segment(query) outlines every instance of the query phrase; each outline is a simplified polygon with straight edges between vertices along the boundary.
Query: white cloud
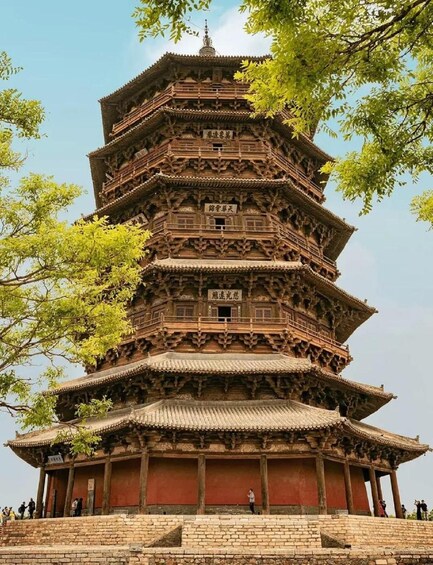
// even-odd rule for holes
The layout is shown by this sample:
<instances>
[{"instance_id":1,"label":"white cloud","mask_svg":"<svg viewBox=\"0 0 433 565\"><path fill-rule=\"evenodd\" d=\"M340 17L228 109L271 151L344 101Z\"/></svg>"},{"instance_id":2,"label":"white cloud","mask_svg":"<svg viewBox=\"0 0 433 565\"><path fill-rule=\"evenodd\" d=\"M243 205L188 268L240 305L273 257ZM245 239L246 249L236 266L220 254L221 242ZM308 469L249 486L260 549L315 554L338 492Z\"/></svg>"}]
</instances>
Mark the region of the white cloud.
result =
<instances>
[{"instance_id":1,"label":"white cloud","mask_svg":"<svg viewBox=\"0 0 433 565\"><path fill-rule=\"evenodd\" d=\"M219 17L214 19L210 14L209 21L210 35L217 53L221 55L262 55L268 53L271 41L262 34L250 35L245 32L244 27L248 14L241 14L236 7L222 12ZM134 73L139 73L162 56L166 52L173 52L183 54L197 54L202 44L203 31L200 31L200 37L186 35L177 43L165 39L151 40L140 43L136 33L132 36L127 51L127 63ZM204 24L204 16L200 15L194 18L197 22L201 16Z\"/></svg>"}]
</instances>

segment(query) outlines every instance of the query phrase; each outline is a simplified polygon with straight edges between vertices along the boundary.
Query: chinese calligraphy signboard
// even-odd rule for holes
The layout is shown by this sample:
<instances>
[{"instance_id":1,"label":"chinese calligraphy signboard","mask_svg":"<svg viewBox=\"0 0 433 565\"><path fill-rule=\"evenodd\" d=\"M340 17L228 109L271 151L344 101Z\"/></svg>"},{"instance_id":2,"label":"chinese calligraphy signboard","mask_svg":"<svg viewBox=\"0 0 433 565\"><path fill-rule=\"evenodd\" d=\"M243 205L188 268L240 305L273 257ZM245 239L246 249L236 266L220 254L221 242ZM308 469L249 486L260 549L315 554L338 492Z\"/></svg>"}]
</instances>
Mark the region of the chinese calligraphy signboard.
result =
<instances>
[{"instance_id":1,"label":"chinese calligraphy signboard","mask_svg":"<svg viewBox=\"0 0 433 565\"><path fill-rule=\"evenodd\" d=\"M207 129L203 130L203 139L218 140L232 140L233 138L233 130L222 130L210 129Z\"/></svg>"},{"instance_id":2,"label":"chinese calligraphy signboard","mask_svg":"<svg viewBox=\"0 0 433 565\"><path fill-rule=\"evenodd\" d=\"M211 214L215 213L218 214L236 214L237 210L237 204L219 203L205 203L205 214Z\"/></svg>"},{"instance_id":3,"label":"chinese calligraphy signboard","mask_svg":"<svg viewBox=\"0 0 433 565\"><path fill-rule=\"evenodd\" d=\"M208 300L211 301L237 302L240 302L242 299L242 290L238 289L208 289Z\"/></svg>"}]
</instances>

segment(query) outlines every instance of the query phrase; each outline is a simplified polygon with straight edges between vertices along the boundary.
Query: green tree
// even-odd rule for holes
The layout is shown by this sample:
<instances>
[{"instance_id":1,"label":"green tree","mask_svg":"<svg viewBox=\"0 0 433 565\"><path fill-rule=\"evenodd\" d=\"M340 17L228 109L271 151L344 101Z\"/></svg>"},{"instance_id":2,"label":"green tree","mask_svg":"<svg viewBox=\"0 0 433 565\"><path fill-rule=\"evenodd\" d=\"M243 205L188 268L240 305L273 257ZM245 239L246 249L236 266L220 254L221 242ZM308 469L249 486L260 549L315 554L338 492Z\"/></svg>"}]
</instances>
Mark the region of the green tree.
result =
<instances>
[{"instance_id":1,"label":"green tree","mask_svg":"<svg viewBox=\"0 0 433 565\"><path fill-rule=\"evenodd\" d=\"M248 13L246 29L249 33L264 33L271 38L271 57L264 62L246 62L240 78L251 84L249 97L256 111L271 115L285 107L289 107L293 117L290 121L296 136L301 132L313 132L318 125L333 134L329 124L336 124L345 141L361 140L361 149L351 151L343 158L327 164L325 170L332 173L344 197L350 200L363 199L363 214L370 210L374 201L390 195L396 187L406 184L403 175L407 174L416 182L421 172L433 172L433 18L433 0L243 0L239 10ZM160 35L170 30L172 39L178 40L183 33L195 33L187 24L189 12L209 8L212 0L141 0L134 13L141 38ZM428 221L433 227L433 191L428 191L414 201L412 208L419 220Z\"/></svg>"},{"instance_id":2,"label":"green tree","mask_svg":"<svg viewBox=\"0 0 433 565\"><path fill-rule=\"evenodd\" d=\"M39 138L44 112L39 102L25 99L14 89L0 90L0 281L0 409L19 417L24 428L34 428L55 422L54 405L57 398L40 393L42 388L55 386L62 375L62 362L92 364L109 349L117 346L124 335L131 331L126 309L140 280L140 263L148 233L131 225L110 225L106 218L94 218L90 221L78 221L72 225L61 219L68 207L80 193L80 188L72 184L57 184L51 177L33 174L21 179L16 188L11 188L6 171L19 169L24 159L12 146L17 138ZM78 413L85 418L105 412L111 404L105 400L78 409ZM16 72L6 54L0 55L0 79L7 80ZM87 437L84 427L76 436L81 449L87 449L98 439ZM37 368L42 359L46 369L38 373Z\"/></svg>"}]
</instances>

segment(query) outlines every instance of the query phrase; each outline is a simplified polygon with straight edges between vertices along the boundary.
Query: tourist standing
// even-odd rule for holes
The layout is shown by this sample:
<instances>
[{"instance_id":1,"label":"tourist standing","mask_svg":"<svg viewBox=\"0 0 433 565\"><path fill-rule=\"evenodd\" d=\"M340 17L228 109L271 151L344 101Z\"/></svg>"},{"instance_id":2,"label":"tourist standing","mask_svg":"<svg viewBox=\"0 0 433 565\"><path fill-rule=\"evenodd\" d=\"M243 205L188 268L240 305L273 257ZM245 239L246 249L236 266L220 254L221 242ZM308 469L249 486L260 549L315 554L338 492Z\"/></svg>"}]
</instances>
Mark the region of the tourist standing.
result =
<instances>
[{"instance_id":1,"label":"tourist standing","mask_svg":"<svg viewBox=\"0 0 433 565\"><path fill-rule=\"evenodd\" d=\"M29 518L32 519L33 519L33 515L35 511L36 507L36 505L33 499L34 498L30 498L28 505Z\"/></svg>"},{"instance_id":2,"label":"tourist standing","mask_svg":"<svg viewBox=\"0 0 433 565\"><path fill-rule=\"evenodd\" d=\"M428 521L428 510L427 505L424 500L421 500L421 506L422 518L423 520Z\"/></svg>"},{"instance_id":3,"label":"tourist standing","mask_svg":"<svg viewBox=\"0 0 433 565\"><path fill-rule=\"evenodd\" d=\"M75 498L73 502L72 501L71 510L71 515L73 516L77 516L78 498Z\"/></svg>"},{"instance_id":4,"label":"tourist standing","mask_svg":"<svg viewBox=\"0 0 433 565\"><path fill-rule=\"evenodd\" d=\"M24 518L24 515L26 508L25 502L23 501L21 505L18 509L18 512L21 520L25 519Z\"/></svg>"},{"instance_id":5,"label":"tourist standing","mask_svg":"<svg viewBox=\"0 0 433 565\"><path fill-rule=\"evenodd\" d=\"M77 503L76 512L76 516L81 516L82 512L83 504L83 498L79 498Z\"/></svg>"},{"instance_id":6,"label":"tourist standing","mask_svg":"<svg viewBox=\"0 0 433 565\"><path fill-rule=\"evenodd\" d=\"M415 499L416 513L416 519L418 520L422 520L421 507L421 502L416 500Z\"/></svg>"},{"instance_id":7,"label":"tourist standing","mask_svg":"<svg viewBox=\"0 0 433 565\"><path fill-rule=\"evenodd\" d=\"M252 514L255 514L255 495L253 489L250 489L248 493L249 507Z\"/></svg>"},{"instance_id":8,"label":"tourist standing","mask_svg":"<svg viewBox=\"0 0 433 565\"><path fill-rule=\"evenodd\" d=\"M403 503L401 506L401 510L403 518L404 519L406 519L407 510L404 505Z\"/></svg>"}]
</instances>

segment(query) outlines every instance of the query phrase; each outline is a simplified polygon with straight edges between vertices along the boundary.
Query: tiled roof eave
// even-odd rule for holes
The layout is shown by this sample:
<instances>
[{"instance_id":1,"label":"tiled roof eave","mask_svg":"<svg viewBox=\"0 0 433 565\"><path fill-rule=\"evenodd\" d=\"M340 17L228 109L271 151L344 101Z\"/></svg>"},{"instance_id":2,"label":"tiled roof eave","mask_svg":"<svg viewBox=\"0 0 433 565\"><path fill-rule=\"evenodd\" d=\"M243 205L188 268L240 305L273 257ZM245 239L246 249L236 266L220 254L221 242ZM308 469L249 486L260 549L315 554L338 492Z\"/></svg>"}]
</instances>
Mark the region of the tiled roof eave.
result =
<instances>
[{"instance_id":1,"label":"tiled roof eave","mask_svg":"<svg viewBox=\"0 0 433 565\"><path fill-rule=\"evenodd\" d=\"M200 418L195 423L167 422L158 422L146 421L145 417L137 415L133 412L111 424L94 429L95 433L103 435L131 427L139 427L144 430L155 431L159 430L208 431L222 431L228 433L243 432L248 433L275 432L275 433L292 431L307 432L321 430L339 430L343 433L364 439L370 443L387 446L400 450L409 454L419 455L429 450L429 445L419 443L415 440L394 434L386 434L392 437L383 437L375 435L381 430L375 429L375 434L362 433L357 427L356 422L341 417L336 411L333 415L331 410L329 421L310 423L301 423L289 426L279 425L267 426L233 425L221 426L207 423L203 425ZM33 432L28 439L20 438L8 441L6 445L16 450L48 446L53 443L53 437L43 440L37 440L37 432ZM313 411L317 410L324 411L320 409L309 409ZM62 426L60 430L66 428Z\"/></svg>"},{"instance_id":2,"label":"tiled roof eave","mask_svg":"<svg viewBox=\"0 0 433 565\"><path fill-rule=\"evenodd\" d=\"M175 412L171 416L162 412L158 419L158 411L167 404L172 405L175 409L179 402L159 401L136 409L115 411L107 415L106 419L111 422L104 425L103 420L99 426L97 420L89 421L92 431L100 435L105 435L126 428L139 426L143 429L152 430L221 431L229 433L238 431L249 432L258 432L271 431L275 432L296 431L311 431L321 429L328 429L341 426L341 418L337 412L316 408L312 408L293 401L273 401L264 405L276 408L295 405L302 406L305 413L297 421L286 426L282 425L276 425L272 422L273 414L272 408L265 420L269 418L270 422L263 422L263 414L260 415L260 421L255 425L250 424L256 420L248 416L248 422L216 424L208 422L208 418L203 419L200 413L203 407L216 404L211 402L180 402L180 406L189 406L195 410L186 417L193 421L182 421L184 418L182 410ZM72 423L59 425L40 432L36 431L8 442L7 446L17 448L26 448L51 445L58 434L67 429L74 431ZM249 411L255 409L249 405L263 407L260 401L239 402L233 401L219 402L220 408L224 408L228 405L248 407ZM46 439L37 439L39 434L51 433ZM310 413L319 421L308 421ZM241 407L240 420L246 417Z\"/></svg>"},{"instance_id":3,"label":"tiled roof eave","mask_svg":"<svg viewBox=\"0 0 433 565\"><path fill-rule=\"evenodd\" d=\"M272 119L260 114L253 114L252 112L241 110L206 110L184 109L177 109L167 105L163 105L157 109L150 115L142 120L119 136L88 154L88 158L101 158L107 154L111 154L111 149L131 138L137 133L157 125L165 116L169 116L187 119L215 119L224 121L229 120L258 122L266 119L269 123L273 120L285 129L290 129L285 119L278 115ZM298 140L305 145L313 153L324 162L333 161L333 157L329 155L321 149L306 135L301 135Z\"/></svg>"},{"instance_id":4,"label":"tiled roof eave","mask_svg":"<svg viewBox=\"0 0 433 565\"><path fill-rule=\"evenodd\" d=\"M418 442L418 440L396 434L388 434L393 437L387 437L384 435L375 435L379 432L384 431L377 428L363 424L363 426L375 431L374 434L364 431L357 426L358 422L347 418L346 417L343 428L349 433L355 436L378 444L418 453L426 453L430 448L428 444L422 444Z\"/></svg>"},{"instance_id":5,"label":"tiled roof eave","mask_svg":"<svg viewBox=\"0 0 433 565\"><path fill-rule=\"evenodd\" d=\"M234 376L246 374L280 375L297 373L301 374L310 372L324 377L326 380L345 387L389 401L395 397L393 393L386 392L373 385L369 385L346 379L314 365L308 368L298 368L291 370L284 368L275 368L251 370L228 370L220 371L218 374L222 376ZM168 369L144 365L132 370L127 370L95 380L91 380L91 375L81 377L82 382L75 382L68 386L67 382L57 388L46 391L45 394L49 396L63 394L77 390L99 386L118 381L138 375L145 370L155 374L163 373L168 375L173 374L200 375L207 373L213 374L211 370L196 369L190 368Z\"/></svg>"},{"instance_id":6,"label":"tiled roof eave","mask_svg":"<svg viewBox=\"0 0 433 565\"><path fill-rule=\"evenodd\" d=\"M156 173L149 179L113 201L97 209L91 214L87 215L84 219L89 219L96 215L108 214L119 207L124 205L147 190L152 188L159 183L163 184L165 183L171 186L176 185L190 184L221 187L229 187L240 188L258 185L273 187L288 187L296 193L298 198L303 200L321 214L326 215L333 224L338 225L341 230L351 234L355 231L355 227L347 223L322 205L318 203L310 196L297 187L288 179L245 179L233 177L204 177L182 176L172 176L161 173Z\"/></svg>"},{"instance_id":7,"label":"tiled roof eave","mask_svg":"<svg viewBox=\"0 0 433 565\"><path fill-rule=\"evenodd\" d=\"M113 99L119 99L121 94L126 94L144 81L148 77L160 69L162 70L167 64L172 63L188 64L189 63L204 63L208 65L213 62L218 63L239 63L245 60L258 61L263 61L270 57L270 55L257 56L245 55L225 55L212 57L197 55L183 55L170 52L166 52L163 56L141 73L110 94L102 97L99 101L102 105L113 101Z\"/></svg>"},{"instance_id":8,"label":"tiled roof eave","mask_svg":"<svg viewBox=\"0 0 433 565\"><path fill-rule=\"evenodd\" d=\"M315 283L319 283L321 287L331 291L335 296L342 297L362 311L371 315L378 312L375 308L369 305L340 288L333 282L312 270L310 266L299 262L275 261L243 261L229 260L223 265L217 262L211 263L212 260L193 260L187 261L172 259L165 259L161 260L156 260L143 268L143 274L156 270L171 272L253 272L251 271L272 272L297 271L306 273Z\"/></svg>"}]
</instances>

